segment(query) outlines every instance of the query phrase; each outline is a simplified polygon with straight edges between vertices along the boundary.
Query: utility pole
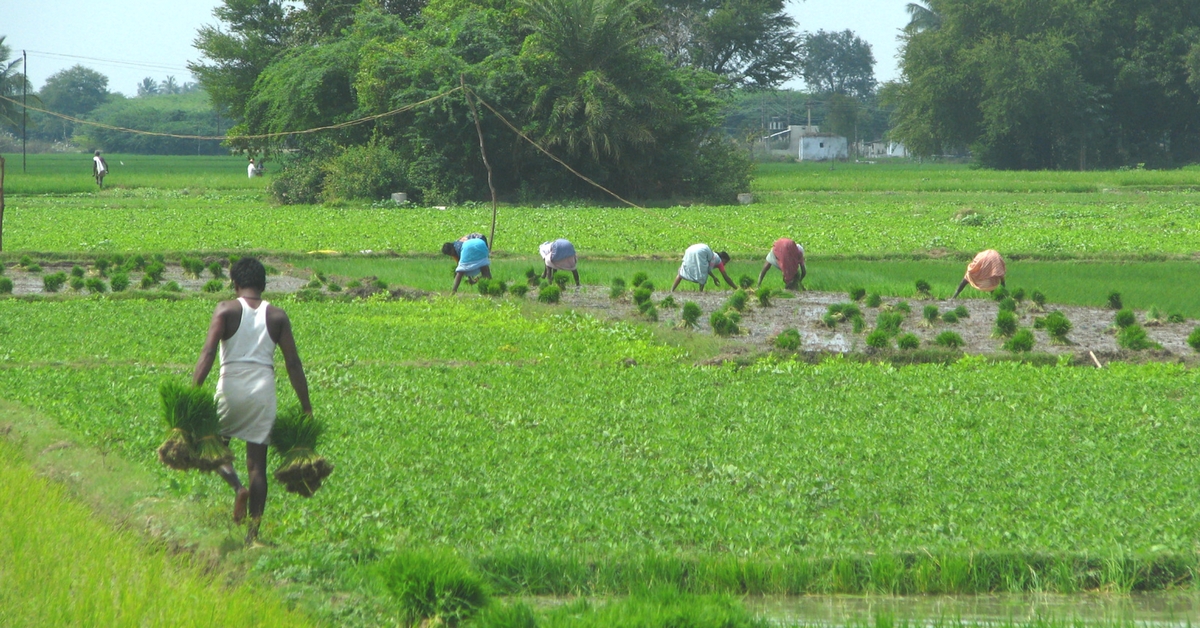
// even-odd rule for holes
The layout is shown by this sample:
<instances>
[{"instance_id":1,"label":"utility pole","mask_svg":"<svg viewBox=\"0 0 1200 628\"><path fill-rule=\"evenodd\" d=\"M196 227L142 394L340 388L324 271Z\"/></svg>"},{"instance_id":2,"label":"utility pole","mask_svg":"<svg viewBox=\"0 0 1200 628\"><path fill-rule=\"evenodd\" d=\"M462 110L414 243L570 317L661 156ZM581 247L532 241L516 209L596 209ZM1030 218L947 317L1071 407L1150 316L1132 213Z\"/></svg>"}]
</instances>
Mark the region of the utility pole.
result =
<instances>
[{"instance_id":1,"label":"utility pole","mask_svg":"<svg viewBox=\"0 0 1200 628\"><path fill-rule=\"evenodd\" d=\"M23 173L26 172L26 154L27 132L26 128L27 120L27 99L28 73L27 54L25 50L22 50L23 63L22 64L22 89L23 93L22 104L22 167Z\"/></svg>"}]
</instances>

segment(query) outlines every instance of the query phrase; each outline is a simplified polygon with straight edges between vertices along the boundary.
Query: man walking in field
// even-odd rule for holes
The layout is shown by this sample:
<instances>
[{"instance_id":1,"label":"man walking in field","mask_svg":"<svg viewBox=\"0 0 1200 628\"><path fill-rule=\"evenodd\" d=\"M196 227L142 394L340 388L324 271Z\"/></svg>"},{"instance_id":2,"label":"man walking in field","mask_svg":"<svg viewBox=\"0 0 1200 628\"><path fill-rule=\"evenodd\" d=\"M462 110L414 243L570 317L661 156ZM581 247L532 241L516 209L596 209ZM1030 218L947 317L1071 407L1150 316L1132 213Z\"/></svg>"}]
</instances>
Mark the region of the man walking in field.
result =
<instances>
[{"instance_id":1,"label":"man walking in field","mask_svg":"<svg viewBox=\"0 0 1200 628\"><path fill-rule=\"evenodd\" d=\"M236 523L243 521L249 507L250 520L246 538L247 545L253 544L257 539L267 495L267 447L276 416L274 354L276 346L281 349L290 382L305 413L312 414L307 383L287 313L262 299L266 278L264 266L255 258L243 257L231 267L230 274L238 299L220 302L216 307L193 376L194 386L202 386L215 361L219 344L220 370L216 398L222 436L227 440L237 438L245 441L249 487L243 485L232 465L225 465L217 471L235 491L233 518Z\"/></svg>"},{"instance_id":2,"label":"man walking in field","mask_svg":"<svg viewBox=\"0 0 1200 628\"><path fill-rule=\"evenodd\" d=\"M1005 284L1006 265L1003 259L997 251L989 249L978 253L968 266L964 279L960 283L951 299L956 298L968 284L981 291L990 292Z\"/></svg>"},{"instance_id":3,"label":"man walking in field","mask_svg":"<svg viewBox=\"0 0 1200 628\"><path fill-rule=\"evenodd\" d=\"M94 153L93 162L93 175L98 185L102 190L103 186L103 177L107 174L108 168L107 163L101 155L101 151L97 149Z\"/></svg>"}]
</instances>

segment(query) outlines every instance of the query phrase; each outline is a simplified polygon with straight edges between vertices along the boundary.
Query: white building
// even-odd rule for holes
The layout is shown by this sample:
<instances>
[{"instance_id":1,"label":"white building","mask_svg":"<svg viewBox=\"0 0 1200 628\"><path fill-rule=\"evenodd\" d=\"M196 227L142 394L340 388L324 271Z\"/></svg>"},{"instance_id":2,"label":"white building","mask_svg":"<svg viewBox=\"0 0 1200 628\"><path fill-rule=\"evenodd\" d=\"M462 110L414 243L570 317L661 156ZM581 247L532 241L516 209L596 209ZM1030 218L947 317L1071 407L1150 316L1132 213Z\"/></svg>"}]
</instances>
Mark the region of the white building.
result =
<instances>
[{"instance_id":1,"label":"white building","mask_svg":"<svg viewBox=\"0 0 1200 628\"><path fill-rule=\"evenodd\" d=\"M820 133L818 127L814 126L794 125L788 128L791 132L790 153L796 155L799 161L815 161L844 160L848 158L848 141L845 137L829 133Z\"/></svg>"}]
</instances>

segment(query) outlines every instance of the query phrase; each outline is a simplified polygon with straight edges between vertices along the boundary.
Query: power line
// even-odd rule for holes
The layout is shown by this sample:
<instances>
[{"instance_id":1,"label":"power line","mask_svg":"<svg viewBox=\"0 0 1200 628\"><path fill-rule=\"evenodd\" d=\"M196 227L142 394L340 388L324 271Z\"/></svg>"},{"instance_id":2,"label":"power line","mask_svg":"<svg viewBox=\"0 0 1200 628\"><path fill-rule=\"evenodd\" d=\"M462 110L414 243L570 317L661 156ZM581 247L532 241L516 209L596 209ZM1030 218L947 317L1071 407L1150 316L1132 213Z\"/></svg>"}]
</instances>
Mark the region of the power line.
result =
<instances>
[{"instance_id":1,"label":"power line","mask_svg":"<svg viewBox=\"0 0 1200 628\"><path fill-rule=\"evenodd\" d=\"M93 57L31 50L27 52L37 55L85 60L115 65L121 65L148 69L167 70L189 72L187 68L142 62L134 61L106 59Z\"/></svg>"}]
</instances>

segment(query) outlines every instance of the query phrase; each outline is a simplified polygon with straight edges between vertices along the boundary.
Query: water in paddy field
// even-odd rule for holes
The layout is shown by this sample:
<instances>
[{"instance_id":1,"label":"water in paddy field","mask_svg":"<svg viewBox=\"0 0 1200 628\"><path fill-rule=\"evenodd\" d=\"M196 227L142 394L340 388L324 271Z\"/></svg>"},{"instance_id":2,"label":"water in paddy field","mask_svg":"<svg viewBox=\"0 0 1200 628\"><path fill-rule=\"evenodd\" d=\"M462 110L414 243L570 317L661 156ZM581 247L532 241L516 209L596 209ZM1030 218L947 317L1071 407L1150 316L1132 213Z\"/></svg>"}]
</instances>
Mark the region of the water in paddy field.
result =
<instances>
[{"instance_id":1,"label":"water in paddy field","mask_svg":"<svg viewBox=\"0 0 1200 628\"><path fill-rule=\"evenodd\" d=\"M748 597L743 602L754 614L784 626L799 625L814 626L874 626L878 617L888 617L894 626L925 626L967 624L1010 625L1039 621L1081 623L1103 625L1133 625L1157 627L1188 627L1200 624L1200 593L1190 591L1122 594L1016 594L937 596L836 596Z\"/></svg>"}]
</instances>

